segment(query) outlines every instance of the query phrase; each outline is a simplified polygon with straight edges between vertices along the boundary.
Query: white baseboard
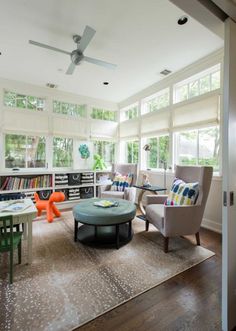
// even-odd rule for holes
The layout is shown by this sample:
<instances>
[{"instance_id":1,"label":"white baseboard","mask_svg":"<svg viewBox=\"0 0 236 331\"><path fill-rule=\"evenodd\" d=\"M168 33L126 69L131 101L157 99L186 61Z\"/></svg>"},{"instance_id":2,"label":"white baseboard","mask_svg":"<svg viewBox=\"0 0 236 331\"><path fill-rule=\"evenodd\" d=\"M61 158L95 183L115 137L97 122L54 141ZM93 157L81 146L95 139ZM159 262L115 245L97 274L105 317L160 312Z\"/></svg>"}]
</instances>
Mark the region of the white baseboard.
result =
<instances>
[{"instance_id":1,"label":"white baseboard","mask_svg":"<svg viewBox=\"0 0 236 331\"><path fill-rule=\"evenodd\" d=\"M222 225L211 220L205 218L204 217L201 225L202 227L213 231L218 233L222 233Z\"/></svg>"}]
</instances>

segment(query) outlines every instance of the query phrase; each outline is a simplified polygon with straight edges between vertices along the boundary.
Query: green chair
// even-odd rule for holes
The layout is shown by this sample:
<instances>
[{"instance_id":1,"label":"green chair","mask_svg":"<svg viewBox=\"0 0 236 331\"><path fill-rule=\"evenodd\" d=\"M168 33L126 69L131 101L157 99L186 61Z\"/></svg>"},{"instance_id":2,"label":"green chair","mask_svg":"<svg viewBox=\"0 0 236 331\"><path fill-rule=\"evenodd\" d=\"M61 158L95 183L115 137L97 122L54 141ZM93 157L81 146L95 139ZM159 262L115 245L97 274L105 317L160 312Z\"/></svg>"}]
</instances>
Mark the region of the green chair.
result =
<instances>
[{"instance_id":1,"label":"green chair","mask_svg":"<svg viewBox=\"0 0 236 331\"><path fill-rule=\"evenodd\" d=\"M10 254L10 282L12 285L13 281L13 257L14 251L17 247L18 249L18 261L20 265L21 263L21 244L22 232L18 231L14 232L13 225L13 218L10 214L9 216L1 216L0 219L0 253L9 252Z\"/></svg>"}]
</instances>

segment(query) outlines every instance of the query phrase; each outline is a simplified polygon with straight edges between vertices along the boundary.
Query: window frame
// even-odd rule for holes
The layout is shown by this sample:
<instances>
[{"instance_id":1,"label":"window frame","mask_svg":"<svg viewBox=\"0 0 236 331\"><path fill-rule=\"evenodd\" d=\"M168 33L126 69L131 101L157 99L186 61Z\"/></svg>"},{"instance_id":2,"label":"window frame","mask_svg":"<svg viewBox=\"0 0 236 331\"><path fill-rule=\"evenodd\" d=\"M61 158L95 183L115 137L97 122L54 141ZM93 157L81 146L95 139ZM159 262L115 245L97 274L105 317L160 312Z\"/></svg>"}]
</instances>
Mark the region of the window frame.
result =
<instances>
[{"instance_id":1,"label":"window frame","mask_svg":"<svg viewBox=\"0 0 236 331\"><path fill-rule=\"evenodd\" d=\"M46 134L42 134L36 133L35 134L29 133L20 132L16 131L12 132L5 131L4 133L3 131L3 156L2 163L4 171L10 171L15 168L19 168L20 170L18 171L23 172L33 172L44 171L48 170L48 157L47 153L48 147L48 137ZM6 158L6 135L12 135L25 136L26 140L29 137L41 137L45 138L45 167L25 167L23 168L15 166L15 167L10 168L6 167L5 156ZM27 148L25 151L25 164L27 164Z\"/></svg>"},{"instance_id":2,"label":"window frame","mask_svg":"<svg viewBox=\"0 0 236 331\"><path fill-rule=\"evenodd\" d=\"M168 151L167 160L167 167L168 169L170 158L170 149L171 135L168 133L164 134L164 133L162 134L158 134L142 138L142 146L145 146L143 145L148 144L148 139L156 139L158 140L157 145L159 144L159 139L163 137L169 137L168 146L167 153ZM160 168L161 167L154 167L156 168L149 167L149 163L148 165L150 155L146 154L148 153L142 149L142 158L144 159L144 162L142 162L145 167L145 169L149 169L152 171L163 171L164 167ZM158 152L157 159L157 163L161 162L160 161L160 152ZM143 157L143 154L144 155L146 156Z\"/></svg>"},{"instance_id":3,"label":"window frame","mask_svg":"<svg viewBox=\"0 0 236 331\"><path fill-rule=\"evenodd\" d=\"M104 152L104 143L108 143L113 145L115 147L113 147L114 149L114 153L112 157L111 161L109 161L109 162L105 160L104 155L102 155L102 157L104 161L107 166L108 169L111 169L112 165L112 164L116 162L116 155L117 145L115 141L111 140L107 140L96 138L98 139L94 138L91 140L93 144L93 155L96 154L95 151L95 143L97 142L101 142L103 144L102 148Z\"/></svg>"},{"instance_id":4,"label":"window frame","mask_svg":"<svg viewBox=\"0 0 236 331\"><path fill-rule=\"evenodd\" d=\"M111 110L103 108L95 107L97 106L92 106L91 108L90 115L90 119L93 120L99 120L104 121L117 122L118 120L118 112L115 110ZM104 116L106 112L107 112L114 114L114 119L105 119ZM103 113L102 114L102 118L99 118L93 117L93 113L94 111L99 112Z\"/></svg>"},{"instance_id":5,"label":"window frame","mask_svg":"<svg viewBox=\"0 0 236 331\"><path fill-rule=\"evenodd\" d=\"M63 100L56 99L52 99L52 114L55 116L60 116L69 118L80 119L86 119L88 111L87 106L86 104L81 104L72 102L68 102ZM54 110L54 103L57 103L55 102L60 103L60 111L62 108L62 104L65 104L78 107L83 107L84 105L84 116L82 116L79 114L70 114L69 112L67 113L58 112Z\"/></svg>"},{"instance_id":6,"label":"window frame","mask_svg":"<svg viewBox=\"0 0 236 331\"><path fill-rule=\"evenodd\" d=\"M123 122L136 119L139 118L139 106L138 102L131 104L128 106L121 109L120 110L120 122ZM125 114L131 110L132 110L137 107L137 115L130 118L127 118Z\"/></svg>"},{"instance_id":7,"label":"window frame","mask_svg":"<svg viewBox=\"0 0 236 331\"><path fill-rule=\"evenodd\" d=\"M141 116L143 115L152 113L157 112L169 107L171 102L171 91L170 86L168 86L151 95L142 99L141 102ZM168 104L164 106L152 111L148 110L148 103L149 103L154 100L160 98L166 94L168 94Z\"/></svg>"},{"instance_id":8,"label":"window frame","mask_svg":"<svg viewBox=\"0 0 236 331\"><path fill-rule=\"evenodd\" d=\"M190 76L186 79L180 81L174 84L173 85L173 90L172 101L174 105L178 104L178 103L187 101L197 97L199 97L206 94L217 90L221 88L221 81L222 71L221 64L220 62L210 67L195 74ZM206 77L209 76L209 90L205 92L201 93L200 90L200 80ZM186 99L178 100L177 99L177 90L183 86L187 86L187 95ZM212 88L212 75L214 75L215 74L219 72L220 77L219 82L220 80L220 86L216 88ZM198 94L193 96L190 96L190 84L191 84L197 81L198 83Z\"/></svg>"},{"instance_id":9,"label":"window frame","mask_svg":"<svg viewBox=\"0 0 236 331\"><path fill-rule=\"evenodd\" d=\"M52 161L51 159L52 165L52 169L55 170L73 170L74 168L74 152L75 142L74 144L75 139L72 137L65 136L53 135L52 138L52 142L51 146L52 150ZM71 166L65 167L67 166L54 166L54 138L69 139L73 140L72 141L72 161Z\"/></svg>"},{"instance_id":10,"label":"window frame","mask_svg":"<svg viewBox=\"0 0 236 331\"><path fill-rule=\"evenodd\" d=\"M3 92L2 105L8 109L19 111L31 111L31 113L39 113L37 114L43 113L47 111L47 98L44 96L34 95L22 93L11 89L3 88ZM21 95L25 97L26 99L26 106L24 107L19 107L15 104L14 106L6 105L5 102L5 93L7 92L12 93L17 95ZM34 109L27 107L29 97L43 100L43 108L42 110L38 109Z\"/></svg>"},{"instance_id":11,"label":"window frame","mask_svg":"<svg viewBox=\"0 0 236 331\"><path fill-rule=\"evenodd\" d=\"M125 145L124 148L125 146L125 163L130 164L134 164L139 163L140 151L140 140L138 139L129 139L124 141ZM132 150L133 148L133 144L136 143L138 144L138 149L137 162L134 162L133 156L133 152L132 155L132 162L129 162L128 159L128 144L131 143L132 143Z\"/></svg>"},{"instance_id":12,"label":"window frame","mask_svg":"<svg viewBox=\"0 0 236 331\"><path fill-rule=\"evenodd\" d=\"M178 141L178 135L182 133L193 131L196 131L196 140L197 138L196 145L196 164L192 165L194 166L201 166L203 165L199 162L200 156L200 151L199 136L200 131L201 131L213 128L218 128L219 140L219 150L218 165L218 169L214 169L214 166L210 165L208 166L212 166L214 175L220 176L221 172L221 145L222 141L221 128L220 123L219 125L215 125L209 124L210 125L188 129L183 129L179 131L174 132L174 163L176 164L183 165L179 163L178 146L177 147Z\"/></svg>"}]
</instances>

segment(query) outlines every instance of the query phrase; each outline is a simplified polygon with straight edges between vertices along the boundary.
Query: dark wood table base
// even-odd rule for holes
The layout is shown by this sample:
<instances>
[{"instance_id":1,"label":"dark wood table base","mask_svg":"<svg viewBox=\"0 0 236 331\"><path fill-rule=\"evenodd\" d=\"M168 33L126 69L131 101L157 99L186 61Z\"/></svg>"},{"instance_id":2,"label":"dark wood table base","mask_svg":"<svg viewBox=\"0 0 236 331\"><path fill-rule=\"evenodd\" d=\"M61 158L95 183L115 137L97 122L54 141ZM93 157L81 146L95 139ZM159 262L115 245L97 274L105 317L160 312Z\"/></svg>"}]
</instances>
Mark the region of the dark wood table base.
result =
<instances>
[{"instance_id":1,"label":"dark wood table base","mask_svg":"<svg viewBox=\"0 0 236 331\"><path fill-rule=\"evenodd\" d=\"M74 229L74 241L79 240L81 243L92 246L105 247L116 247L118 250L122 246L126 244L131 240L133 236L132 225L132 221L127 222L122 224L99 226L83 224L84 225L79 226L79 221L75 220L74 223L75 228Z\"/></svg>"}]
</instances>

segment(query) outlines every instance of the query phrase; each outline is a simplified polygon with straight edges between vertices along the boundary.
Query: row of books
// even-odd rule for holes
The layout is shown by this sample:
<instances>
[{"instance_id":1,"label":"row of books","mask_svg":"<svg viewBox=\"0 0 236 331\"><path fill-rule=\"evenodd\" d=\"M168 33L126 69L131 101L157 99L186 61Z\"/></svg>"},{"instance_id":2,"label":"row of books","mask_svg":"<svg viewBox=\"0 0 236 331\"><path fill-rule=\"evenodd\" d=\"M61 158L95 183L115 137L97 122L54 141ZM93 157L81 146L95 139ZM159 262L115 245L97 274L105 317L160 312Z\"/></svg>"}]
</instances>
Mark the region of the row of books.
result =
<instances>
[{"instance_id":1,"label":"row of books","mask_svg":"<svg viewBox=\"0 0 236 331\"><path fill-rule=\"evenodd\" d=\"M40 175L42 176L30 177L14 177L12 176L6 177L0 189L1 190L15 190L28 189L46 187L51 187L52 185L52 176L50 175Z\"/></svg>"}]
</instances>

